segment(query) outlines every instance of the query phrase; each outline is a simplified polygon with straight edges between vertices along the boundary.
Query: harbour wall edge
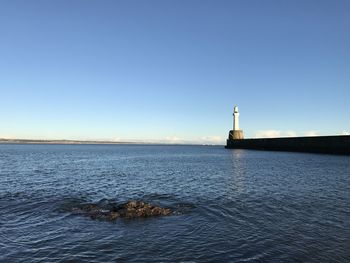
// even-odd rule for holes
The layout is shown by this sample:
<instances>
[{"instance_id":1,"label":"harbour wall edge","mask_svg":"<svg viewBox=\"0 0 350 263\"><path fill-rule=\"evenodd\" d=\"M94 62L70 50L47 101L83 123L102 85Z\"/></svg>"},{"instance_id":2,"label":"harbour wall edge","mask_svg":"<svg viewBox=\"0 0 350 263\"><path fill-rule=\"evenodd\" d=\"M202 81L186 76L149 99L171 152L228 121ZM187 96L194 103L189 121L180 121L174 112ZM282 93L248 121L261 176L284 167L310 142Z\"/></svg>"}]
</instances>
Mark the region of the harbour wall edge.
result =
<instances>
[{"instance_id":1,"label":"harbour wall edge","mask_svg":"<svg viewBox=\"0 0 350 263\"><path fill-rule=\"evenodd\" d=\"M259 138L249 139L233 140L228 139L225 148L230 149L251 149L256 150L279 151L306 152L315 153L335 154L342 155L350 155L350 135L338 135L336 136L324 136L302 137L269 138Z\"/></svg>"}]
</instances>

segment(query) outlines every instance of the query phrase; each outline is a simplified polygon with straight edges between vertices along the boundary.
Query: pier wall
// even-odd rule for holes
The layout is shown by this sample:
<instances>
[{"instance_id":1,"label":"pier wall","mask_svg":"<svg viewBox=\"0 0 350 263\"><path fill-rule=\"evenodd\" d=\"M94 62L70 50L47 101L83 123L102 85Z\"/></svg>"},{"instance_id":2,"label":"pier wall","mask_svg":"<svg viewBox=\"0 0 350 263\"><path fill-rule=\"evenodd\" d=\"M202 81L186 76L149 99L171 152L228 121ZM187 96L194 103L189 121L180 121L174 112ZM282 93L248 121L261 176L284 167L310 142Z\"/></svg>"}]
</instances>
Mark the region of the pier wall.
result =
<instances>
[{"instance_id":1,"label":"pier wall","mask_svg":"<svg viewBox=\"0 0 350 263\"><path fill-rule=\"evenodd\" d=\"M236 140L228 139L227 144L225 148L232 149L253 149L260 150L283 151L308 152L319 153L335 154L350 155L350 135L341 135L337 136L326 136L304 137L271 138L249 139Z\"/></svg>"}]
</instances>

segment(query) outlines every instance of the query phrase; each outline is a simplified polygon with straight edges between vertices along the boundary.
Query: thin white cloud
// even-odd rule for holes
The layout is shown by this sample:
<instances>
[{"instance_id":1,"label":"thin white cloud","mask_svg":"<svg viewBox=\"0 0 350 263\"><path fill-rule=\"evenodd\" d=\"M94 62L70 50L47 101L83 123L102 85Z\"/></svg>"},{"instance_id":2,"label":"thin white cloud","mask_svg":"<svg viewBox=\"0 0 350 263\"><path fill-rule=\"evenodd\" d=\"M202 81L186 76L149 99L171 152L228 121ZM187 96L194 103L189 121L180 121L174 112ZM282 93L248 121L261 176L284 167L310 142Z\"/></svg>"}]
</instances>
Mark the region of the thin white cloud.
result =
<instances>
[{"instance_id":1,"label":"thin white cloud","mask_svg":"<svg viewBox=\"0 0 350 263\"><path fill-rule=\"evenodd\" d=\"M269 138L286 137L296 137L297 135L298 134L294 131L289 131L271 130L260 130L255 133L255 138Z\"/></svg>"},{"instance_id":2,"label":"thin white cloud","mask_svg":"<svg viewBox=\"0 0 350 263\"><path fill-rule=\"evenodd\" d=\"M285 137L296 137L297 135L298 134L294 131L288 131L284 132L285 134L284 138Z\"/></svg>"},{"instance_id":3,"label":"thin white cloud","mask_svg":"<svg viewBox=\"0 0 350 263\"><path fill-rule=\"evenodd\" d=\"M304 136L319 136L319 132L318 131L310 130L311 131L306 131L304 134Z\"/></svg>"},{"instance_id":4,"label":"thin white cloud","mask_svg":"<svg viewBox=\"0 0 350 263\"><path fill-rule=\"evenodd\" d=\"M165 141L171 143L180 143L184 141L184 140L176 136L168 136L162 141Z\"/></svg>"},{"instance_id":5,"label":"thin white cloud","mask_svg":"<svg viewBox=\"0 0 350 263\"><path fill-rule=\"evenodd\" d=\"M207 136L201 137L199 141L202 142L207 143L220 144L224 142L226 140L224 139L220 136L215 136L215 135L213 136Z\"/></svg>"},{"instance_id":6,"label":"thin white cloud","mask_svg":"<svg viewBox=\"0 0 350 263\"><path fill-rule=\"evenodd\" d=\"M267 138L286 137L290 137L305 136L309 137L314 136L319 136L321 135L319 131L315 130L311 130L303 132L298 134L298 133L294 131L290 131L272 130L259 130L261 131L257 131L255 135L255 138ZM350 135L350 132L345 130L340 133L342 135Z\"/></svg>"},{"instance_id":7,"label":"thin white cloud","mask_svg":"<svg viewBox=\"0 0 350 263\"><path fill-rule=\"evenodd\" d=\"M193 138L183 138L175 136L170 136L163 138L165 139L157 140L153 140L150 142L156 143L160 143L179 144L204 144L217 145L224 144L225 140L225 139L220 136L214 135L212 136L205 136Z\"/></svg>"},{"instance_id":8,"label":"thin white cloud","mask_svg":"<svg viewBox=\"0 0 350 263\"><path fill-rule=\"evenodd\" d=\"M12 135L0 134L0 139L16 139L16 137Z\"/></svg>"},{"instance_id":9,"label":"thin white cloud","mask_svg":"<svg viewBox=\"0 0 350 263\"><path fill-rule=\"evenodd\" d=\"M261 131L257 131L255 135L256 138L267 138L280 137L281 131L275 130L259 130Z\"/></svg>"}]
</instances>

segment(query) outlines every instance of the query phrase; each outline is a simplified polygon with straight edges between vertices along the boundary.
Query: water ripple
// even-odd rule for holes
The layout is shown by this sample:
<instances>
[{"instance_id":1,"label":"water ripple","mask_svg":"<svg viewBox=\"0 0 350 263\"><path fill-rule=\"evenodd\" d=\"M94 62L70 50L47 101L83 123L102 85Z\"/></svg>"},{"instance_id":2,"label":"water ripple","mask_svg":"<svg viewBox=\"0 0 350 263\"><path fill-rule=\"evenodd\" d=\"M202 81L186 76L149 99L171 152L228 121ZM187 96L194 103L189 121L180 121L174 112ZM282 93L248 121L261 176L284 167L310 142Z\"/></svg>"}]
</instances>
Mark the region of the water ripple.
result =
<instances>
[{"instance_id":1,"label":"water ripple","mask_svg":"<svg viewBox=\"0 0 350 263\"><path fill-rule=\"evenodd\" d=\"M0 145L0 262L199 262L347 262L349 258L350 222L350 166L348 157L293 153L248 151L229 151L219 147L186 146L88 145ZM167 217L129 220L121 219L114 222L97 221L71 213L71 208L79 204L98 201L103 199L124 202L131 199L139 199L175 210L174 215Z\"/></svg>"}]
</instances>

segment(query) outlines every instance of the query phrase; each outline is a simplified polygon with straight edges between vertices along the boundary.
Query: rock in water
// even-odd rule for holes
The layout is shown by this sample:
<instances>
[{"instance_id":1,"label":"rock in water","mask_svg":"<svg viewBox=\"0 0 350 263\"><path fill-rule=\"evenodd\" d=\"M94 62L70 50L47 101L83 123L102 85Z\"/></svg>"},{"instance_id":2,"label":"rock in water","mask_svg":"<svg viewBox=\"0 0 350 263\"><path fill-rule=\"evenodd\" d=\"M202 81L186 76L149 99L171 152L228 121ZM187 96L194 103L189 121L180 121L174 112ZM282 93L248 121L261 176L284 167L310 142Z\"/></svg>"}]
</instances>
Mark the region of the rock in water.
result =
<instances>
[{"instance_id":1,"label":"rock in water","mask_svg":"<svg viewBox=\"0 0 350 263\"><path fill-rule=\"evenodd\" d=\"M77 207L73 208L73 212L76 213L87 215L94 219L100 219L104 220L113 221L119 218L144 218L149 217L164 216L169 215L172 213L171 209L159 207L142 201L134 201L136 200L129 201L120 205L116 205L115 203L107 202L107 204L105 200L103 202L84 204L82 204Z\"/></svg>"},{"instance_id":2,"label":"rock in water","mask_svg":"<svg viewBox=\"0 0 350 263\"><path fill-rule=\"evenodd\" d=\"M168 215L171 213L171 209L163 208L151 205L151 204L140 201L130 201L123 205L125 206L119 211L121 217L131 218L146 217Z\"/></svg>"}]
</instances>

